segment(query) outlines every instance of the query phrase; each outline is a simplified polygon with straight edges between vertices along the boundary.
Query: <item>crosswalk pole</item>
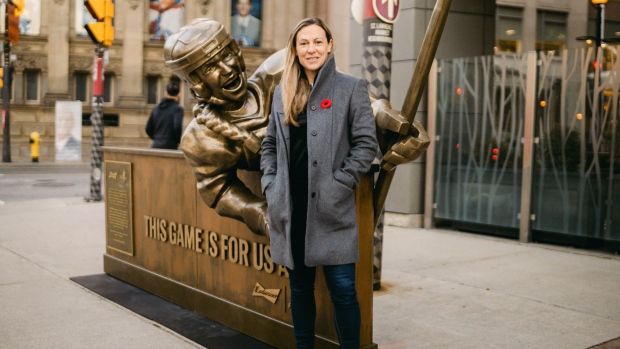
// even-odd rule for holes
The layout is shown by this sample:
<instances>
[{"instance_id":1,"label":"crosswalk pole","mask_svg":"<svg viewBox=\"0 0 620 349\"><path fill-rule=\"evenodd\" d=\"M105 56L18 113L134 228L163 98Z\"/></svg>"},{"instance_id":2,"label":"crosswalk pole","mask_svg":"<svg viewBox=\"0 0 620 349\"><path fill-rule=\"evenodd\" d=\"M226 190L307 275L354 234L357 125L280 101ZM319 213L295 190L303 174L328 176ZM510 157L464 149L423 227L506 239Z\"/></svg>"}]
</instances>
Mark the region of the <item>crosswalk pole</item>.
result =
<instances>
[{"instance_id":1,"label":"crosswalk pole","mask_svg":"<svg viewBox=\"0 0 620 349\"><path fill-rule=\"evenodd\" d=\"M90 196L84 199L89 202L97 202L102 200L101 190L102 170L102 152L101 148L103 145L103 89L103 58L105 49L96 44L93 71L93 86L92 109L91 121L92 127L91 169L90 182Z\"/></svg>"}]
</instances>

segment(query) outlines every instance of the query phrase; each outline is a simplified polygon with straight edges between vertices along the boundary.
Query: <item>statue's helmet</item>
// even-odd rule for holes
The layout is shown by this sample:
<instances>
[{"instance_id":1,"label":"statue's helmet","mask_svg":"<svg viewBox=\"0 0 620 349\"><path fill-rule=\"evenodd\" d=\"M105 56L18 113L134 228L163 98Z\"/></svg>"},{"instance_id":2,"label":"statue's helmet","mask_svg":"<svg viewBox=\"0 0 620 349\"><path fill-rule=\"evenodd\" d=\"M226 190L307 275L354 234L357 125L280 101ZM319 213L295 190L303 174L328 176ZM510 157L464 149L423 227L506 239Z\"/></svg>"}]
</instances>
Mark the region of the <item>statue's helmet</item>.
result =
<instances>
[{"instance_id":1,"label":"statue's helmet","mask_svg":"<svg viewBox=\"0 0 620 349\"><path fill-rule=\"evenodd\" d=\"M243 73L245 76L245 66L241 51L231 35L229 35L222 24L214 20L206 18L198 18L169 37L164 44L164 57L169 68L180 78L186 81L197 99L204 101L208 101L211 97L211 92L199 78L193 72L211 59L219 52L226 47L230 47L233 52L237 57Z\"/></svg>"}]
</instances>

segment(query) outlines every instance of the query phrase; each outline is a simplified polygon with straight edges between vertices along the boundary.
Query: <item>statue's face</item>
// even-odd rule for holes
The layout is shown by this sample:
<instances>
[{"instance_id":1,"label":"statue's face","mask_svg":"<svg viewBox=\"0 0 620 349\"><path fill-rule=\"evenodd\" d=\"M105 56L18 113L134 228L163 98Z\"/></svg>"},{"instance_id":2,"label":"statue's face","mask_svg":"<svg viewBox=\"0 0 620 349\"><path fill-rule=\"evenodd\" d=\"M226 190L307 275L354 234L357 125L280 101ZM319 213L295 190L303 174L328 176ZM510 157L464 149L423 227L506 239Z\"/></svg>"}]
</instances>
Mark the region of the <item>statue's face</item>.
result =
<instances>
[{"instance_id":1,"label":"statue's face","mask_svg":"<svg viewBox=\"0 0 620 349\"><path fill-rule=\"evenodd\" d=\"M247 86L247 82L243 73L242 66L237 56L232 50L230 46L227 46L218 53L211 59L195 70L194 73L211 93L211 97L222 101L235 102L242 100L245 96Z\"/></svg>"}]
</instances>

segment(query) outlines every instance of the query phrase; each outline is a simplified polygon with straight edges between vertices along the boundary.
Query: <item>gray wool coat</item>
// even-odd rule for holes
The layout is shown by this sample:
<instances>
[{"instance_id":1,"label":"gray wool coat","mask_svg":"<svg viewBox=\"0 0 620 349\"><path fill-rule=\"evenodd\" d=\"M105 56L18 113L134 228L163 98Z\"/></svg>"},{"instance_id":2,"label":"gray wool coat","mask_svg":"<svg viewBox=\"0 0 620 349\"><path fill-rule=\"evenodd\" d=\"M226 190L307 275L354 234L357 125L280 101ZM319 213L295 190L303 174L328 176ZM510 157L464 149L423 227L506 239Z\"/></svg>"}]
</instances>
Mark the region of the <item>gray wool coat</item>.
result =
<instances>
[{"instance_id":1,"label":"gray wool coat","mask_svg":"<svg viewBox=\"0 0 620 349\"><path fill-rule=\"evenodd\" d=\"M367 89L363 80L337 71L333 55L328 58L317 76L307 104L307 132L309 184L308 193L308 205L305 248L305 262L306 266L335 265L357 262L359 256L355 190L359 184L361 175L368 171L377 151L375 123ZM261 169L263 173L260 186L267 199L270 229L271 257L275 263L294 269L291 245L291 227L292 201L289 177L290 153L290 141L289 126L284 124L284 116L280 85L275 90L266 135L262 143ZM326 108L321 104L328 99L332 105Z\"/></svg>"}]
</instances>

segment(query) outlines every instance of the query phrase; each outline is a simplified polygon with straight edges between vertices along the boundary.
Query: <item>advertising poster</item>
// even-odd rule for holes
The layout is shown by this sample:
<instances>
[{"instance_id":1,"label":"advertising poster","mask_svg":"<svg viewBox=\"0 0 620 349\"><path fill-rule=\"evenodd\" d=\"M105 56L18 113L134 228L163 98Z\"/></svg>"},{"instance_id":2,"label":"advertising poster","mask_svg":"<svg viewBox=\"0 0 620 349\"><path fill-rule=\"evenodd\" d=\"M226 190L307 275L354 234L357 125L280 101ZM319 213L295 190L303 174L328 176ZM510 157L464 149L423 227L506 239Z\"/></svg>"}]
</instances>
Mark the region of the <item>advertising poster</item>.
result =
<instances>
[{"instance_id":1,"label":"advertising poster","mask_svg":"<svg viewBox=\"0 0 620 349\"><path fill-rule=\"evenodd\" d=\"M262 25L261 20L261 0L232 0L231 34L239 46L260 46Z\"/></svg>"},{"instance_id":2,"label":"advertising poster","mask_svg":"<svg viewBox=\"0 0 620 349\"><path fill-rule=\"evenodd\" d=\"M82 161L81 151L82 131L81 125L82 115L82 101L67 102L61 101L56 101L55 112L55 161Z\"/></svg>"},{"instance_id":3,"label":"advertising poster","mask_svg":"<svg viewBox=\"0 0 620 349\"><path fill-rule=\"evenodd\" d=\"M150 0L149 15L149 32L151 40L158 41L164 41L171 35L177 32L184 24L184 0Z\"/></svg>"}]
</instances>

